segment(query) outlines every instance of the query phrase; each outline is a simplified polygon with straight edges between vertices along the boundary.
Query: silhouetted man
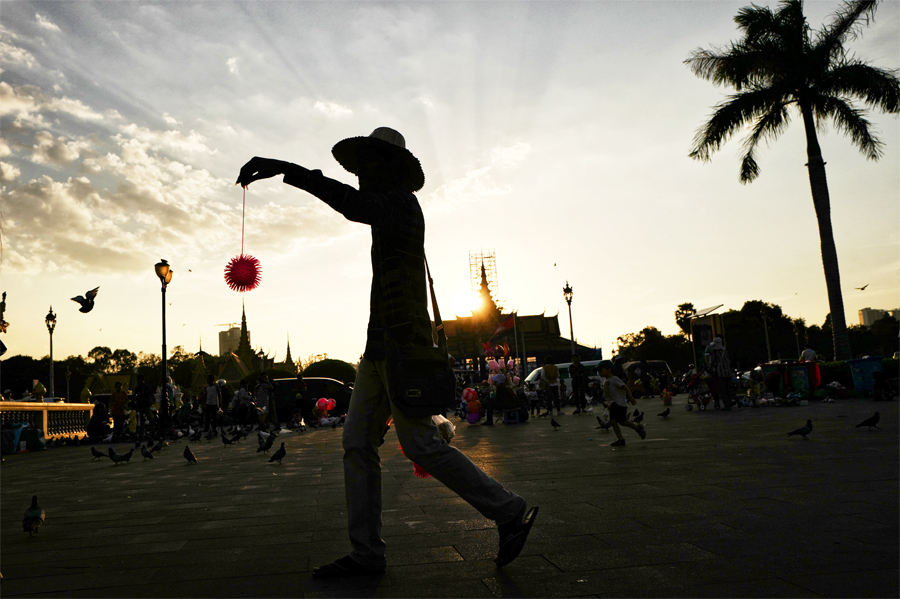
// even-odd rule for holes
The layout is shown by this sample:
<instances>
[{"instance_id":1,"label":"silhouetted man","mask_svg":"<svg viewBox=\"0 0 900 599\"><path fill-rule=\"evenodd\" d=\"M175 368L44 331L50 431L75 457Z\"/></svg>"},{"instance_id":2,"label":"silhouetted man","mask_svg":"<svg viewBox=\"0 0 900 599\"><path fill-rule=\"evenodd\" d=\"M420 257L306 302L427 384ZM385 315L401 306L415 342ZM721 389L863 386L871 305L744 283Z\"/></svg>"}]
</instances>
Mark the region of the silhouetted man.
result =
<instances>
[{"instance_id":1,"label":"silhouetted man","mask_svg":"<svg viewBox=\"0 0 900 599\"><path fill-rule=\"evenodd\" d=\"M405 147L405 140L397 131L384 127L376 129L370 136L345 139L334 146L331 153L344 168L359 177L359 190L323 176L321 172L278 160L254 157L242 168L237 183L243 186L260 179L284 174L284 182L313 194L350 220L371 226L372 239L371 258L373 273L370 300L370 314L365 351L360 362L343 433L345 486L351 554L313 570L316 578L335 578L384 574L386 563L382 528L381 467L377 448L391 416L405 455L476 508L482 515L499 523L500 546L496 561L499 567L507 564L520 554L539 508L526 512L526 501L503 487L440 437L430 417L410 417L389 400L385 344L387 339L399 345L433 347L431 322L427 310L426 277L424 261L424 217L414 193L424 185L424 174L418 160Z\"/></svg>"}]
</instances>

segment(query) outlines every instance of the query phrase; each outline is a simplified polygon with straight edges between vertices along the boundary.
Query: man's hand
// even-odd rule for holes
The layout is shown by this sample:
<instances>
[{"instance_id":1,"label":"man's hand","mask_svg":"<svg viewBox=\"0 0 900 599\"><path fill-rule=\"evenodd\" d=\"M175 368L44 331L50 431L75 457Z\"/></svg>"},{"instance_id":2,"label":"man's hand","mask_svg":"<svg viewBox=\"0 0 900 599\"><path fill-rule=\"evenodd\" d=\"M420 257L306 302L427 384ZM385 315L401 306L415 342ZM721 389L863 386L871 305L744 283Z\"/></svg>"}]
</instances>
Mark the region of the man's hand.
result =
<instances>
[{"instance_id":1,"label":"man's hand","mask_svg":"<svg viewBox=\"0 0 900 599\"><path fill-rule=\"evenodd\" d=\"M246 187L254 181L271 177L287 173L292 164L284 161L258 157L254 157L241 168L236 184Z\"/></svg>"}]
</instances>

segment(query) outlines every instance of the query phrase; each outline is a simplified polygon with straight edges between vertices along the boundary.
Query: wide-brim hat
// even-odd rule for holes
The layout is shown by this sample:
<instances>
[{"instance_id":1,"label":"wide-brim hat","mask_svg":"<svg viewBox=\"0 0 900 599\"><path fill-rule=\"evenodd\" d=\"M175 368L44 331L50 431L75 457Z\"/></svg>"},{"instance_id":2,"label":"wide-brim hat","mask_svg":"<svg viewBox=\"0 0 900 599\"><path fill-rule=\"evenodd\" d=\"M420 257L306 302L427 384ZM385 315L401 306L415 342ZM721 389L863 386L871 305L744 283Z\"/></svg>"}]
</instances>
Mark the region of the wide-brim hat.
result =
<instances>
[{"instance_id":1,"label":"wide-brim hat","mask_svg":"<svg viewBox=\"0 0 900 599\"><path fill-rule=\"evenodd\" d=\"M387 127L379 127L366 137L354 137L345 139L337 143L332 149L332 153L336 160L350 173L358 176L357 154L358 148L365 144L380 151L398 156L406 163L407 177L400 183L405 190L412 192L418 191L424 186L425 178L420 162L405 146L405 139L399 132Z\"/></svg>"}]
</instances>

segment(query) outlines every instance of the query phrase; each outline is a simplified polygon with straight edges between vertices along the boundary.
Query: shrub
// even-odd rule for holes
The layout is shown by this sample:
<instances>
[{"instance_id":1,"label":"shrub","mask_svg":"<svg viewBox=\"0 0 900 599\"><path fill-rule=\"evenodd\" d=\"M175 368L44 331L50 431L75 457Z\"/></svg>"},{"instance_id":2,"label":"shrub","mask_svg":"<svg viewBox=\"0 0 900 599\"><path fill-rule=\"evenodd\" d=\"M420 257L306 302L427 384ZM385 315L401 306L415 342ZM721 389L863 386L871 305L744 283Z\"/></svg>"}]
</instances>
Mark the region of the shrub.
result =
<instances>
[{"instance_id":1,"label":"shrub","mask_svg":"<svg viewBox=\"0 0 900 599\"><path fill-rule=\"evenodd\" d=\"M340 360L332 359L325 359L309 365L303 372L303 377L321 377L332 378L347 383L354 383L356 376L356 368L351 364Z\"/></svg>"}]
</instances>

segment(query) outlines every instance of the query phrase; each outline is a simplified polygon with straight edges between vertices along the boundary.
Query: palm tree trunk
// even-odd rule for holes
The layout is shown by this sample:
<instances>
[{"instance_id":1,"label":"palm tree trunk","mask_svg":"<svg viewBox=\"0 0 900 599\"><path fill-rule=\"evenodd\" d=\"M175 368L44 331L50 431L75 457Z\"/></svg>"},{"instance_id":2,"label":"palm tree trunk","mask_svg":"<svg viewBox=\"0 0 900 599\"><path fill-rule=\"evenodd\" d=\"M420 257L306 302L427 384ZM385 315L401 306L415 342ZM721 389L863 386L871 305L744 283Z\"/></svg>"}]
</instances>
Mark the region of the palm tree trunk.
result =
<instances>
[{"instance_id":1,"label":"palm tree trunk","mask_svg":"<svg viewBox=\"0 0 900 599\"><path fill-rule=\"evenodd\" d=\"M822 257L833 330L834 359L838 361L852 358L840 283L839 269L830 211L830 200L826 176L825 165L817 138L814 118L811 108L807 105L802 105L801 110L803 115L807 140L808 168L810 184L819 229Z\"/></svg>"}]
</instances>

